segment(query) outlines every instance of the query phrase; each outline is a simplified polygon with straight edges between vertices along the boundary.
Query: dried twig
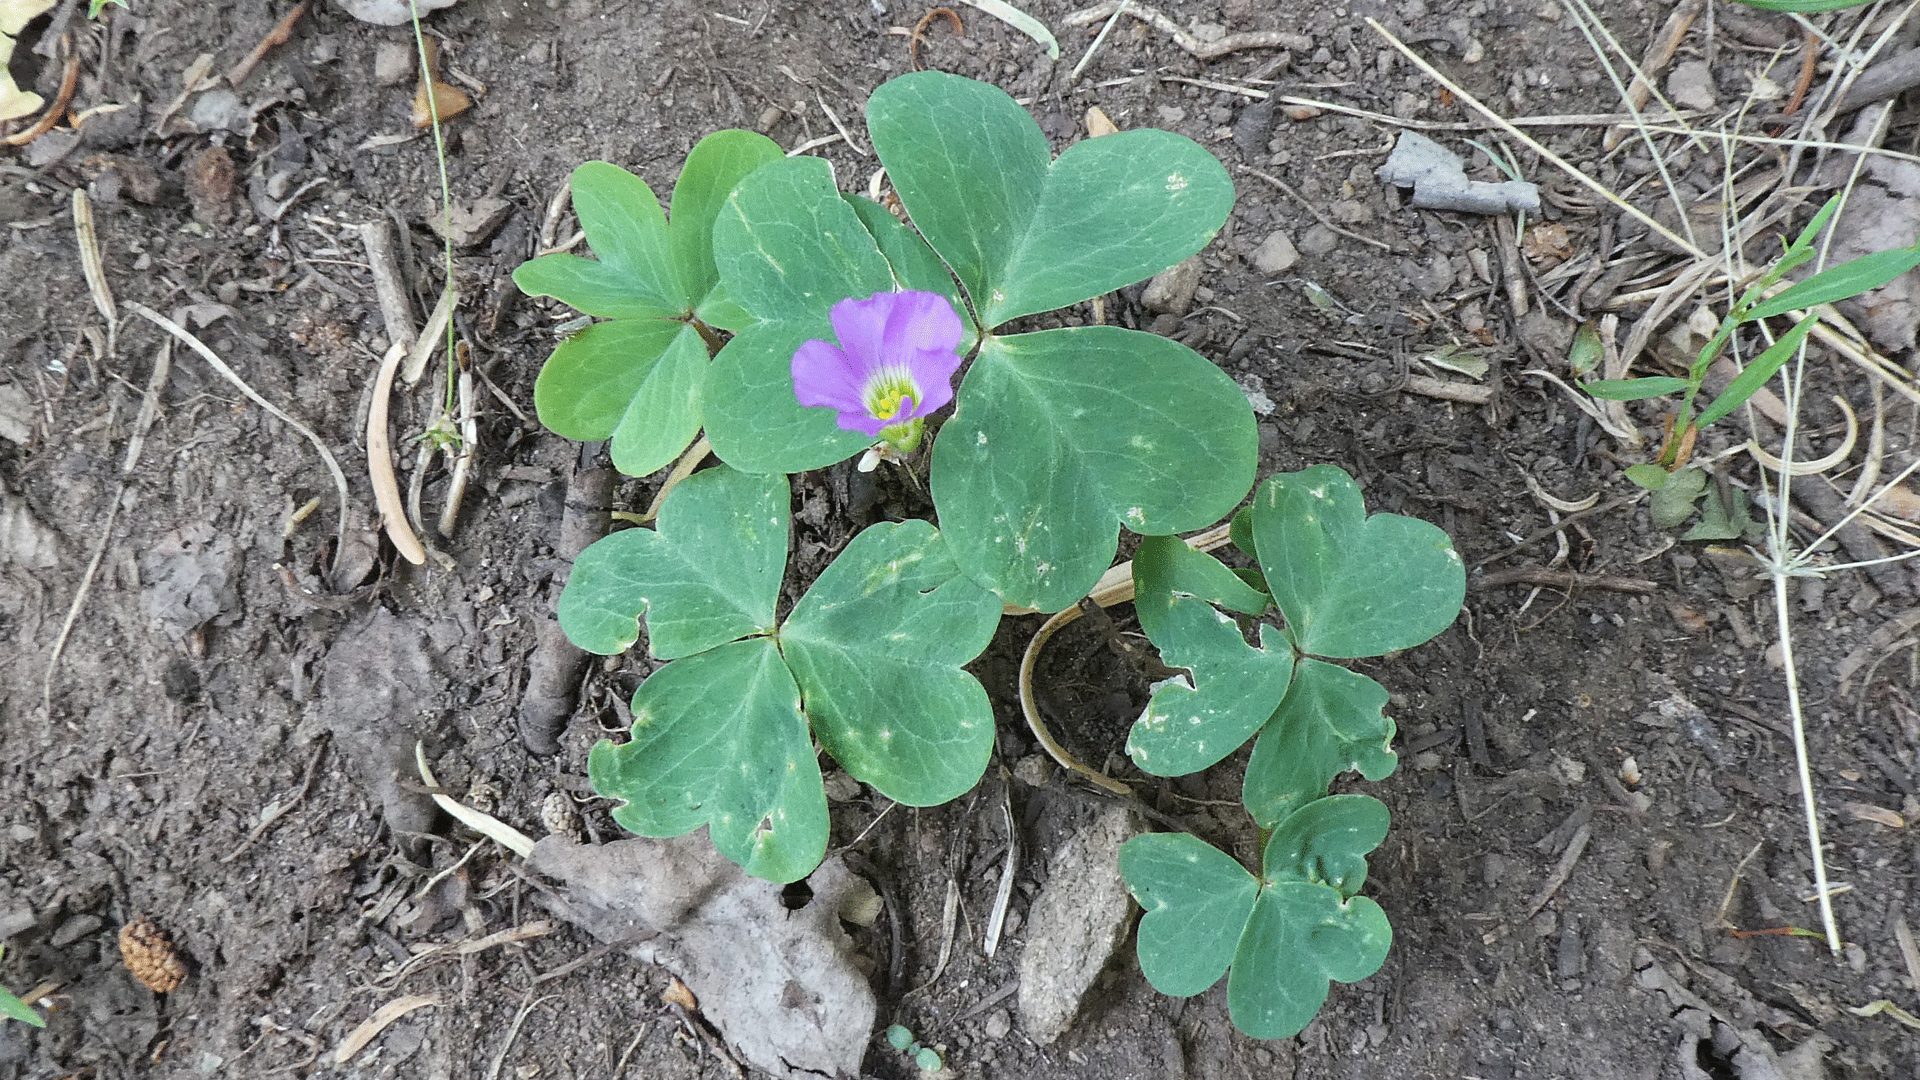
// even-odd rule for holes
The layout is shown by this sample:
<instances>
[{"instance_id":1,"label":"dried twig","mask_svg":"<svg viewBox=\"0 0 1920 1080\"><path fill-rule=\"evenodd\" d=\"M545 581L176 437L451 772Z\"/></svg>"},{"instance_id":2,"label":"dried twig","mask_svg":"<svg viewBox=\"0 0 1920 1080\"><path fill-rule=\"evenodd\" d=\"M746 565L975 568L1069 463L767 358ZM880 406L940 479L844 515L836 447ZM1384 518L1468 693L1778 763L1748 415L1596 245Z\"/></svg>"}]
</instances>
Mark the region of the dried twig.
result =
<instances>
[{"instance_id":1,"label":"dried twig","mask_svg":"<svg viewBox=\"0 0 1920 1080\"><path fill-rule=\"evenodd\" d=\"M79 58L77 54L69 57L63 74L61 86L54 100L43 115L29 128L0 140L0 144L15 146L25 145L51 129L61 116L65 114L77 85L80 63Z\"/></svg>"},{"instance_id":2,"label":"dried twig","mask_svg":"<svg viewBox=\"0 0 1920 1080\"><path fill-rule=\"evenodd\" d=\"M1570 877L1574 867L1591 838L1591 825L1583 824L1577 829L1546 883L1530 903L1525 913L1525 918L1530 919L1546 905Z\"/></svg>"},{"instance_id":3,"label":"dried twig","mask_svg":"<svg viewBox=\"0 0 1920 1080\"><path fill-rule=\"evenodd\" d=\"M393 247L392 234L385 220L375 220L359 226L357 230L367 251L376 296L390 343L411 347L417 336L410 307Z\"/></svg>"},{"instance_id":4,"label":"dried twig","mask_svg":"<svg viewBox=\"0 0 1920 1080\"><path fill-rule=\"evenodd\" d=\"M1156 8L1119 0L1110 0L1069 14L1063 21L1069 26L1086 26L1111 17L1124 9L1124 14L1147 23L1170 38L1179 47L1201 60L1211 60L1235 51L1251 48L1277 48L1304 51L1311 46L1311 40L1302 35L1278 31L1257 31L1229 34L1210 41L1203 42L1186 32L1179 24Z\"/></svg>"},{"instance_id":5,"label":"dried twig","mask_svg":"<svg viewBox=\"0 0 1920 1080\"><path fill-rule=\"evenodd\" d=\"M345 549L345 535L349 513L349 491L344 472L323 441L311 430L261 396L215 353L194 335L179 324L136 302L129 302L130 310L156 324L193 349L212 367L258 406L295 430L313 445L334 480L340 506L340 511L334 567L338 568L340 553Z\"/></svg>"},{"instance_id":6,"label":"dried twig","mask_svg":"<svg viewBox=\"0 0 1920 1080\"><path fill-rule=\"evenodd\" d=\"M270 50L290 40L294 26L311 6L311 0L301 0L256 46L253 50L230 70L226 77L230 85L237 87L248 78L252 71L265 57Z\"/></svg>"},{"instance_id":7,"label":"dried twig","mask_svg":"<svg viewBox=\"0 0 1920 1080\"><path fill-rule=\"evenodd\" d=\"M1353 232L1338 225L1284 181L1275 176L1254 168L1244 168L1246 172L1273 185L1286 194L1310 214L1323 226L1336 233L1391 253L1393 249L1390 244Z\"/></svg>"},{"instance_id":8,"label":"dried twig","mask_svg":"<svg viewBox=\"0 0 1920 1080\"><path fill-rule=\"evenodd\" d=\"M534 1008L543 1003L556 999L560 995L550 995L537 999L533 998L531 989L526 995L510 1026L503 1044L495 1056L487 1072L487 1080L498 1080L506 1055L515 1041L524 1022Z\"/></svg>"},{"instance_id":9,"label":"dried twig","mask_svg":"<svg viewBox=\"0 0 1920 1080\"><path fill-rule=\"evenodd\" d=\"M1447 90L1463 103L1483 115L1494 125L1592 191L1638 221L1685 253L1703 262L1710 261L1708 256L1697 247L1615 193L1510 123L1459 85L1445 76L1374 19L1368 17L1366 24L1431 79Z\"/></svg>"},{"instance_id":10,"label":"dried twig","mask_svg":"<svg viewBox=\"0 0 1920 1080\"><path fill-rule=\"evenodd\" d=\"M1658 586L1652 581L1533 567L1517 567L1476 576L1468 582L1473 589L1481 589L1512 585L1537 586L1567 590L1582 589L1603 589L1641 595L1652 595L1658 591Z\"/></svg>"},{"instance_id":11,"label":"dried twig","mask_svg":"<svg viewBox=\"0 0 1920 1080\"><path fill-rule=\"evenodd\" d=\"M914 71L924 70L919 57L919 50L927 28L936 18L943 17L948 20L955 36L964 36L964 27L957 13L950 8L942 7L935 7L928 10L917 23L909 36L910 65Z\"/></svg>"},{"instance_id":12,"label":"dried twig","mask_svg":"<svg viewBox=\"0 0 1920 1080\"><path fill-rule=\"evenodd\" d=\"M1081 616L1087 602L1102 608L1132 600L1134 596L1131 561L1109 568L1082 603L1056 612L1037 632L1024 652L1018 678L1018 688L1023 714L1031 731L1044 749L1060 766L1083 777L1108 792L1131 798L1133 793L1129 787L1081 763L1055 740L1040 714L1033 691L1033 675L1041 649L1052 635ZM1186 539L1186 543L1197 550L1209 551L1229 542L1229 526L1221 525ZM1034 614L1034 610L1007 604L1002 614Z\"/></svg>"}]
</instances>

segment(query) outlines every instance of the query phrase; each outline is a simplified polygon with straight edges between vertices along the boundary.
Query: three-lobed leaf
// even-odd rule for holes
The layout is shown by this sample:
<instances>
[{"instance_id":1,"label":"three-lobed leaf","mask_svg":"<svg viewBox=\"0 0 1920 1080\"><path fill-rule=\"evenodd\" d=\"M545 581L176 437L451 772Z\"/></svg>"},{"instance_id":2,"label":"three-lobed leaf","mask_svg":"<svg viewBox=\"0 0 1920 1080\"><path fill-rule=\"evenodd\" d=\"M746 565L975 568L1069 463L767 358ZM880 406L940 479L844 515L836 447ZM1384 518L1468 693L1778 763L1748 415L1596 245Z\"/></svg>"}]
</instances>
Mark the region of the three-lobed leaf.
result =
<instances>
[{"instance_id":1,"label":"three-lobed leaf","mask_svg":"<svg viewBox=\"0 0 1920 1080\"><path fill-rule=\"evenodd\" d=\"M1335 775L1354 770L1369 780L1382 780L1396 768L1397 757L1390 747L1395 725L1383 712L1390 695L1377 681L1324 661L1305 656L1298 661L1285 697L1260 730L1243 781L1243 804L1261 827L1270 828L1300 806L1322 797Z\"/></svg>"},{"instance_id":2,"label":"three-lobed leaf","mask_svg":"<svg viewBox=\"0 0 1920 1080\"><path fill-rule=\"evenodd\" d=\"M782 156L776 144L753 132L731 130L711 134L693 148L673 189L670 221L645 181L607 162L586 162L575 170L571 181L574 206L596 259L557 252L531 260L514 271L515 282L527 294L552 296L586 313L614 321L591 327L559 345L536 379L536 406L544 424L564 436L585 441L610 438L615 467L639 476L662 468L685 449L699 429L698 390L707 370L707 347L691 319L726 327L735 313L719 291L710 233L722 200L743 177Z\"/></svg>"},{"instance_id":3,"label":"three-lobed leaf","mask_svg":"<svg viewBox=\"0 0 1920 1080\"><path fill-rule=\"evenodd\" d=\"M637 641L639 616L646 614L651 655L662 660L686 656L747 635L771 632L786 560L790 522L789 489L784 476L743 474L729 469L709 469L685 479L664 503L655 529L623 529L593 543L576 559L558 605L559 623L570 640L587 651L603 655L620 653Z\"/></svg>"},{"instance_id":4,"label":"three-lobed leaf","mask_svg":"<svg viewBox=\"0 0 1920 1080\"><path fill-rule=\"evenodd\" d=\"M612 814L623 827L645 836L677 836L707 824L714 848L752 874L778 883L796 880L811 872L824 855L829 826L823 784L795 682L772 641L764 637L733 641L663 666L643 683L633 698L631 740L621 745L599 742L589 754L588 773L595 791L617 801Z\"/></svg>"},{"instance_id":5,"label":"three-lobed leaf","mask_svg":"<svg viewBox=\"0 0 1920 1080\"><path fill-rule=\"evenodd\" d=\"M999 622L1002 604L991 593L960 575L939 533L926 521L871 526L855 538L799 600L778 634L781 651L805 692L805 710L822 747L851 775L898 802L916 806L936 805L964 794L983 774L993 743L994 715L984 687L961 668L986 648Z\"/></svg>"},{"instance_id":6,"label":"three-lobed leaf","mask_svg":"<svg viewBox=\"0 0 1920 1080\"><path fill-rule=\"evenodd\" d=\"M1385 806L1366 796L1340 795L1308 803L1278 825L1264 852L1262 872L1257 878L1224 853L1186 834L1151 834L1130 839L1120 850L1120 868L1129 889L1145 910L1136 939L1142 971L1157 990L1177 997L1200 993L1230 971L1228 1003L1235 1026L1256 1038L1288 1037L1304 1028L1325 1001L1331 981L1354 982L1377 971L1391 944L1391 928L1377 903L1353 894L1365 879L1365 857L1386 834Z\"/></svg>"},{"instance_id":7,"label":"three-lobed leaf","mask_svg":"<svg viewBox=\"0 0 1920 1080\"><path fill-rule=\"evenodd\" d=\"M1142 770L1156 775L1181 776L1210 766L1232 753L1265 724L1275 705L1286 695L1296 659L1289 643L1272 626L1261 626L1261 647L1248 646L1237 623L1213 606L1255 615L1266 609L1268 597L1242 581L1217 560L1173 537L1144 537L1134 557L1135 607L1143 629L1160 651L1164 664L1191 670L1193 686L1168 683L1154 693L1146 711L1130 730L1127 753Z\"/></svg>"},{"instance_id":8,"label":"three-lobed leaf","mask_svg":"<svg viewBox=\"0 0 1920 1080\"><path fill-rule=\"evenodd\" d=\"M898 77L875 90L867 105L868 127L876 150L914 223L957 274L973 298L984 327L1073 304L1151 276L1199 250L1223 225L1233 200L1232 183L1216 158L1193 142L1172 133L1147 129L1083 140L1053 159L1045 136L1030 115L999 88L939 72L919 72Z\"/></svg>"},{"instance_id":9,"label":"three-lobed leaf","mask_svg":"<svg viewBox=\"0 0 1920 1080\"><path fill-rule=\"evenodd\" d=\"M1306 654L1340 659L1378 655L1426 642L1446 628L1459 613L1465 590L1465 568L1445 533L1427 521L1393 514L1366 515L1358 485L1338 467L1320 464L1303 471L1269 477L1246 510L1252 544L1270 593L1287 621L1296 646Z\"/></svg>"},{"instance_id":10,"label":"three-lobed leaf","mask_svg":"<svg viewBox=\"0 0 1920 1080\"><path fill-rule=\"evenodd\" d=\"M652 655L672 660L643 682L633 699L631 742L595 746L588 769L597 791L619 802L615 819L644 835L674 836L706 824L717 849L757 876L788 882L809 873L824 853L828 821L813 737L853 775L898 801L925 806L953 799L979 781L992 747L994 713L983 688L962 667L985 648L999 619L1001 601L960 574L939 533L927 522L884 523L863 531L828 566L779 627L773 625L788 546L789 492L786 477L721 467L694 474L666 499L657 527L626 530L597 541L578 559L560 602L561 626L576 643L598 653L618 652L634 642L644 614Z\"/></svg>"}]
</instances>

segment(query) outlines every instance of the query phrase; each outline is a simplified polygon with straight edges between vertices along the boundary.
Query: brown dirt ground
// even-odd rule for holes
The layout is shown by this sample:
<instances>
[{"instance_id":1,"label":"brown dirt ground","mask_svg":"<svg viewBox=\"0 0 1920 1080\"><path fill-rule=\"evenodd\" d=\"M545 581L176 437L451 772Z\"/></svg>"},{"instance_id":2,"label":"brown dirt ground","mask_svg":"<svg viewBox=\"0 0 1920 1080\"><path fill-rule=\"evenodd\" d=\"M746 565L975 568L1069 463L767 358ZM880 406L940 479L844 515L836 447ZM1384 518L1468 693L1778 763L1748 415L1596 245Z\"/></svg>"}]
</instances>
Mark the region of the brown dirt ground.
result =
<instances>
[{"instance_id":1,"label":"brown dirt ground","mask_svg":"<svg viewBox=\"0 0 1920 1080\"><path fill-rule=\"evenodd\" d=\"M597 837L619 833L584 786L584 759L645 669L634 657L594 669L558 757L525 753L514 723L578 448L484 400L478 472L445 568L410 569L377 544L361 434L373 361L386 335L352 224L398 220L417 316L440 290L432 143L406 140L412 83L376 80L376 52L409 40L320 3L227 102L203 92L180 111L206 129L155 127L200 52L225 72L289 7L139 0L83 29L78 106L121 105L68 148L59 133L0 159L0 536L0 905L6 986L59 983L49 1029L0 1024L0 1076L726 1076L658 1000L669 974L611 955L536 985L595 944L573 928L394 976L412 946L474 939L545 915L504 854L485 848L424 898L420 886L468 853L473 838L440 820L426 836L383 826L383 800L353 756L420 732L449 788L495 777L501 817L535 832L548 793L574 796ZM1780 671L1767 661L1771 609L1750 575L1616 507L1570 529L1576 569L1654 582L1653 594L1475 586L1461 621L1430 645L1365 667L1394 692L1403 768L1373 790L1395 815L1369 884L1397 931L1385 969L1334 996L1302 1037L1261 1044L1231 1031L1222 987L1183 1002L1154 995L1124 949L1076 1031L1048 1048L1026 1039L1006 998L1024 912L1078 798L1015 784L1015 825L1027 834L1008 947L988 961L977 945L1004 841L996 796L890 816L863 841L869 861L904 900L907 984L932 974L948 872L963 883L962 938L931 992L881 1009L945 1048L959 1076L1759 1078L1756 1044L1820 1049L1780 1066L1787 1077L1920 1076L1912 1031L1846 1011L1879 999L1920 1007L1896 935L1914 917L1915 840L1842 807L1917 811L1912 652L1899 653L1841 693L1836 664L1914 602L1912 573L1798 582L1794 595L1814 765L1848 952L1836 962L1812 939L1728 932L1816 924ZM1464 110L1383 46L1361 20L1376 15L1510 116L1610 112L1616 105L1594 57L1556 5L1535 0L1410 0L1297 10L1237 0L1162 3L1180 24L1287 32L1305 40L1199 61L1143 22L1120 25L1077 85L1066 76L1089 42L1057 0L1026 7L1062 34L1063 61L968 7L964 39L934 24L922 59L1013 92L1063 145L1093 104L1124 126L1166 126L1208 145L1234 170L1241 201L1205 259L1202 308L1166 326L1264 396L1261 473L1333 461L1358 477L1374 509L1419 515L1446 527L1472 567L1545 566L1554 541L1511 547L1550 523L1522 474L1564 498L1627 493L1621 449L1525 369L1561 370L1572 322L1551 305L1516 320L1492 220L1410 210L1374 179L1390 130L1338 114L1261 125L1245 98L1170 78L1275 79L1280 90L1409 118L1460 120ZM560 313L513 296L506 277L533 249L556 185L583 158L618 161L663 190L692 142L716 127L756 127L789 147L857 120L870 89L909 67L906 27L925 10L896 3L464 0L428 21L480 103L450 126L447 166L457 203L504 199L505 223L457 256L477 363L524 410ZM140 459L123 484L120 468L162 335L128 314L110 351L84 282L66 207L76 184L90 188L114 294L167 313L194 304L204 341L343 458L352 485L346 547L336 552L334 492L312 446L179 349ZM1043 694L1088 758L1107 759L1146 686L1087 626L1055 645ZM1468 407L1402 391L1409 357L1456 340L1488 357L1494 404ZM176 993L149 994L119 964L114 932L142 912L173 933L193 971ZM1205 836L1232 842L1237 784L1230 768L1156 796ZM1006 678L1030 624L1014 619L978 669L1002 707L1002 759L1031 754ZM1616 218L1545 165L1531 172L1580 253ZM1722 29L1689 37L1683 57L1710 57L1730 102L1759 55ZM338 1068L333 1048L380 1005L406 994L438 995ZM1635 174L1632 148L1604 159L1592 126L1539 133L1620 187ZM1616 0L1599 11L1637 56L1668 9ZM1299 245L1299 266L1269 281L1248 260L1276 229ZM41 704L51 646L96 551L99 570ZM856 836L880 809L867 794L836 807L836 843ZM430 384L398 396L396 426L418 432L436 399ZM874 161L837 142L823 147L847 186L863 186ZM1587 838L1556 893L1528 914L1576 835ZM876 1040L867 1072L901 1078L913 1070ZM1912 454L1914 413L1891 413L1890 447ZM1134 289L1110 303L1113 318L1148 326ZM1860 379L1836 367L1822 386L1867 401ZM1631 756L1644 808L1610 782ZM643 507L656 481L629 481L615 502ZM22 82L57 83L56 65L29 61ZM338 648L381 625L388 645ZM438 466L424 483L429 507L446 487ZM1311 304L1308 279L1345 307ZM862 939L884 965L884 931Z\"/></svg>"}]
</instances>

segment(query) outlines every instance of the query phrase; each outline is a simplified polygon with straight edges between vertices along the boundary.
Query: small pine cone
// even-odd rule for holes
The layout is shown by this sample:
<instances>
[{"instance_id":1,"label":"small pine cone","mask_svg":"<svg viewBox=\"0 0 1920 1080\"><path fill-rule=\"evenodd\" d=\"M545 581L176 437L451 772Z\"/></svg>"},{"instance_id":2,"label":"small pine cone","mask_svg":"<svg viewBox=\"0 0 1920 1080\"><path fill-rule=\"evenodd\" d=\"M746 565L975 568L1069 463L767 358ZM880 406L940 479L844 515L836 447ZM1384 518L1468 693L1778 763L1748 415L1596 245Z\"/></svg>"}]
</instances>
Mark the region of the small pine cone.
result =
<instances>
[{"instance_id":1,"label":"small pine cone","mask_svg":"<svg viewBox=\"0 0 1920 1080\"><path fill-rule=\"evenodd\" d=\"M543 800L540 811L541 820L549 833L566 836L578 842L584 839L584 831L580 817L572 801L564 792L553 791Z\"/></svg>"},{"instance_id":2,"label":"small pine cone","mask_svg":"<svg viewBox=\"0 0 1920 1080\"><path fill-rule=\"evenodd\" d=\"M125 964L136 979L151 990L158 993L168 993L178 988L188 975L187 966L175 949L168 935L144 914L122 928L119 933L119 946Z\"/></svg>"}]
</instances>

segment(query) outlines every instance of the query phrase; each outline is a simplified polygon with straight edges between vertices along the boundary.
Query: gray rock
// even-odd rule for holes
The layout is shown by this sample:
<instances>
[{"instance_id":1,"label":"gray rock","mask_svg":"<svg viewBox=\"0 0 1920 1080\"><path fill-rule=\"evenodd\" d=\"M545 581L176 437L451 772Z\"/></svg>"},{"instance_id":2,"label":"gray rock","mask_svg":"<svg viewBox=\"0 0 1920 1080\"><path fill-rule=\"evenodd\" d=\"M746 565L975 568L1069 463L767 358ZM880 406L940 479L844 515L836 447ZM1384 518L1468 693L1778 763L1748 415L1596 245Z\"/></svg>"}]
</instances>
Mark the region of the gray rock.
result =
<instances>
[{"instance_id":1,"label":"gray rock","mask_svg":"<svg viewBox=\"0 0 1920 1080\"><path fill-rule=\"evenodd\" d=\"M408 80L413 74L416 58L416 50L411 42L382 42L375 51L374 73L376 82L384 86L397 85Z\"/></svg>"},{"instance_id":2,"label":"gray rock","mask_svg":"<svg viewBox=\"0 0 1920 1080\"><path fill-rule=\"evenodd\" d=\"M1065 841L1051 861L1049 879L1029 911L1026 945L1019 962L1019 1012L1028 1035L1041 1045L1051 1044L1067 1031L1080 1010L1083 999L1126 936L1133 908L1117 865L1119 846L1138 830L1124 807L1106 807Z\"/></svg>"},{"instance_id":3,"label":"gray rock","mask_svg":"<svg viewBox=\"0 0 1920 1080\"><path fill-rule=\"evenodd\" d=\"M1667 96L1677 105L1683 108L1705 110L1713 109L1717 102L1717 94L1710 67L1703 59L1677 64L1668 76L1665 87Z\"/></svg>"},{"instance_id":4,"label":"gray rock","mask_svg":"<svg viewBox=\"0 0 1920 1080\"><path fill-rule=\"evenodd\" d=\"M1274 231L1254 251L1251 257L1252 264L1263 274L1274 275L1285 273L1298 263L1300 254L1290 237L1283 231Z\"/></svg>"},{"instance_id":5,"label":"gray rock","mask_svg":"<svg viewBox=\"0 0 1920 1080\"><path fill-rule=\"evenodd\" d=\"M1195 255L1156 275L1146 287L1142 295L1142 303L1150 312L1185 315L1193 301L1201 270L1199 256Z\"/></svg>"},{"instance_id":6,"label":"gray rock","mask_svg":"<svg viewBox=\"0 0 1920 1080\"><path fill-rule=\"evenodd\" d=\"M1317 223L1307 229L1300 241L1300 252L1308 256L1318 256L1330 253L1339 246L1340 236L1324 224Z\"/></svg>"},{"instance_id":7,"label":"gray rock","mask_svg":"<svg viewBox=\"0 0 1920 1080\"><path fill-rule=\"evenodd\" d=\"M414 10L406 0L336 0L337 4L358 20L379 25L395 26L410 23ZM418 0L417 9L420 16L425 16L428 12L449 6L457 0Z\"/></svg>"}]
</instances>

